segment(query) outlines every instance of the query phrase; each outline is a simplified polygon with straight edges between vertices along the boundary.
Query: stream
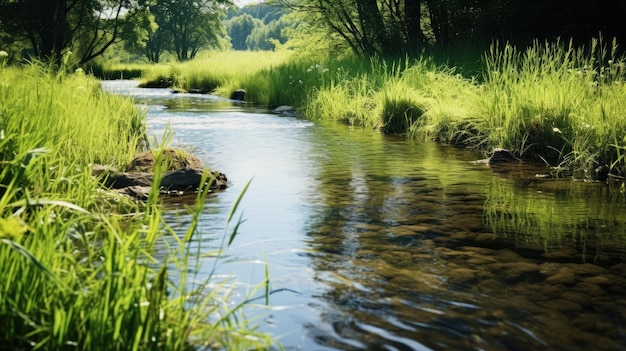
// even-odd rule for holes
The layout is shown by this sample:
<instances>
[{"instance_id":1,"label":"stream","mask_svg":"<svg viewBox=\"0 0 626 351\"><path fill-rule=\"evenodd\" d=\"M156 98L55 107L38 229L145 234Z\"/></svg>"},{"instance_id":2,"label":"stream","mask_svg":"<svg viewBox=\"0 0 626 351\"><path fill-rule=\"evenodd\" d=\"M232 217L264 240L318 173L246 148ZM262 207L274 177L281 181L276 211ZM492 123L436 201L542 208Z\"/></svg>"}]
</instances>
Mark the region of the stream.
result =
<instances>
[{"instance_id":1,"label":"stream","mask_svg":"<svg viewBox=\"0 0 626 351\"><path fill-rule=\"evenodd\" d=\"M491 166L473 162L483 155L431 142L420 142L376 132L274 114L267 110L203 94L173 94L169 89L139 89L133 81L103 81L103 90L132 97L146 110L149 135L157 141L171 131L171 145L191 150L204 164L227 175L230 187L208 196L200 221L197 248L206 253L221 247L227 216L247 184L251 182L238 207L243 222L232 245L217 264L217 275L236 279L233 304L259 295L245 311L261 331L271 333L288 350L626 350L626 200L618 185L536 177L549 171L543 166L523 163ZM181 206L172 206L167 216L184 231L187 218ZM197 263L199 279L213 272L215 261L208 256ZM253 287L262 282L268 269L271 293L265 306L264 289L251 294Z\"/></svg>"}]
</instances>

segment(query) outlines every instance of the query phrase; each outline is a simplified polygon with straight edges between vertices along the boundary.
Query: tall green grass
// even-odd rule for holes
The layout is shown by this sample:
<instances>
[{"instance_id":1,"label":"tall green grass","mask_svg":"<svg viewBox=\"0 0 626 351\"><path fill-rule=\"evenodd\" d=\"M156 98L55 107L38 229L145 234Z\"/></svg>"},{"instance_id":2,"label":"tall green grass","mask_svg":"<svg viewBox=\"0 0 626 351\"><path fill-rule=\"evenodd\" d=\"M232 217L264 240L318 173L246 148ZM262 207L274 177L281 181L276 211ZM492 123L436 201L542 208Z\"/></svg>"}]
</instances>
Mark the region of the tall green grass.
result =
<instances>
[{"instance_id":1,"label":"tall green grass","mask_svg":"<svg viewBox=\"0 0 626 351\"><path fill-rule=\"evenodd\" d=\"M485 79L477 106L481 117L479 128L485 131L488 147L506 147L522 156L536 155L552 165L557 164L580 169L590 169L606 163L619 172L624 172L624 159L620 152L626 144L625 92L624 59L615 56L616 42L609 46L594 40L590 47L576 49L564 43L538 43L523 51L507 45L500 49L496 44L485 57Z\"/></svg>"},{"instance_id":2,"label":"tall green grass","mask_svg":"<svg viewBox=\"0 0 626 351\"><path fill-rule=\"evenodd\" d=\"M435 140L478 149L487 154L495 148L507 148L522 158L544 162L560 169L568 169L578 177L592 177L593 170L601 165L609 165L612 174L623 176L626 171L624 152L626 148L626 82L624 58L616 55L618 43L607 44L595 39L587 48L575 48L565 42L537 43L523 50L510 45L494 44L483 58L483 76L466 77L456 72L464 71L436 63L430 58L400 61L371 61L372 67L367 70L344 70L347 74L336 74L326 81L332 82L307 91L304 112L310 118L329 119L382 130L391 133L406 133L409 137Z\"/></svg>"},{"instance_id":3,"label":"tall green grass","mask_svg":"<svg viewBox=\"0 0 626 351\"><path fill-rule=\"evenodd\" d=\"M406 134L412 138L438 141L477 149L488 155L494 148L506 148L523 158L545 163L580 177L591 177L594 169L602 165L609 166L613 175L624 176L626 172L625 62L623 57L617 55L617 44L594 40L587 47L577 48L566 42L536 42L527 48L518 48L508 44L493 44L480 60L473 55L460 54L455 58L446 58L446 54L455 53L447 49L441 53L432 50L418 58L386 59L331 58L321 59L317 56L291 55L283 51L277 53L235 52L210 53L210 57L172 66L169 74L172 81L185 89L211 90L225 97L238 88L247 89L246 101L270 107L285 105L295 106L309 119L323 119L376 129L386 133ZM153 81L167 79L157 74ZM453 62L459 66L449 66Z\"/></svg>"},{"instance_id":4,"label":"tall green grass","mask_svg":"<svg viewBox=\"0 0 626 351\"><path fill-rule=\"evenodd\" d=\"M98 204L99 193L95 191L97 180L91 177L92 164L108 164L116 166L123 166L129 163L143 140L145 131L144 118L133 106L131 101L121 99L102 93L98 82L80 73L69 75L52 73L49 69L34 64L20 69L5 68L0 73L0 159L3 165L0 194L8 192L7 184L16 181L15 187L10 188L23 197L28 190L29 196L71 199L79 206L90 209Z\"/></svg>"},{"instance_id":5,"label":"tall green grass","mask_svg":"<svg viewBox=\"0 0 626 351\"><path fill-rule=\"evenodd\" d=\"M114 350L188 350L203 347L246 350L268 348L273 342L268 336L251 330L239 314L241 306L231 306L229 282L211 281L211 276L198 284L191 265L201 253L188 251L189 245L203 234L196 227L209 187L204 188L188 211L191 221L184 236L180 237L163 218L158 196L158 184L154 184L147 203L139 205L101 189L91 170L94 163L123 166L129 163L145 133L144 116L135 109L131 101L102 93L96 81L80 73L72 75L56 74L44 67L35 65L23 68L0 68L0 257L0 349L27 350L109 349ZM162 248L158 255L166 254L164 259L155 259L155 244ZM157 152L157 174L161 171L161 152ZM237 225L233 226L230 237L235 238Z\"/></svg>"},{"instance_id":6,"label":"tall green grass","mask_svg":"<svg viewBox=\"0 0 626 351\"><path fill-rule=\"evenodd\" d=\"M209 51L202 53L193 61L164 63L152 65L140 64L135 65L127 64L116 64L103 67L102 71L109 72L104 76L119 76L130 70L141 70L141 81L143 86L150 87L172 87L181 91L188 91L195 90L203 92L213 92L219 95L227 97L234 91L241 88L246 88L250 76L260 71L286 62L291 55L291 51L281 50L276 52L262 51L253 52Z\"/></svg>"}]
</instances>

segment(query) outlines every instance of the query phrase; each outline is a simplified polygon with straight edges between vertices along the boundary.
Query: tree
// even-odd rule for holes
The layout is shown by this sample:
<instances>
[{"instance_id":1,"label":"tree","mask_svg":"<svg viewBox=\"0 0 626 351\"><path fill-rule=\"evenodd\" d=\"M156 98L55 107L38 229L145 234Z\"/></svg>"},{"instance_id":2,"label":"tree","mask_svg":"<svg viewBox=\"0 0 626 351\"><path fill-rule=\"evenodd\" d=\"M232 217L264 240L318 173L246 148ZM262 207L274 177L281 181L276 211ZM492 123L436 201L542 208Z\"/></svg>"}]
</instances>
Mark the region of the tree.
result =
<instances>
[{"instance_id":1,"label":"tree","mask_svg":"<svg viewBox=\"0 0 626 351\"><path fill-rule=\"evenodd\" d=\"M534 39L553 40L557 38L572 39L578 44L585 44L601 33L605 37L616 38L620 41L626 40L626 27L622 25L622 20L626 15L626 0L604 0L601 6L587 0L529 0L525 1L501 0L279 0L284 5L305 15L310 24L323 24L328 32L338 35L359 55L396 55L408 51L419 51L428 45L447 46L458 42L487 43L498 40L524 45L531 43Z\"/></svg>"},{"instance_id":2,"label":"tree","mask_svg":"<svg viewBox=\"0 0 626 351\"><path fill-rule=\"evenodd\" d=\"M264 25L260 19L254 18L248 14L244 14L233 18L225 22L228 34L231 40L232 48L235 50L247 50L246 40L253 31L256 28Z\"/></svg>"},{"instance_id":3,"label":"tree","mask_svg":"<svg viewBox=\"0 0 626 351\"><path fill-rule=\"evenodd\" d=\"M282 33L285 28L289 28L294 26L293 22L285 18L281 18L278 20L274 20L266 25L262 23L254 28L246 40L247 48L251 50L275 50L277 45L283 44L287 41L287 37Z\"/></svg>"},{"instance_id":4,"label":"tree","mask_svg":"<svg viewBox=\"0 0 626 351\"><path fill-rule=\"evenodd\" d=\"M159 27L146 39L144 49L144 53L146 57L151 62L155 63L159 63L161 55L166 51L169 46L169 43L171 43L171 37L169 32Z\"/></svg>"},{"instance_id":5,"label":"tree","mask_svg":"<svg viewBox=\"0 0 626 351\"><path fill-rule=\"evenodd\" d=\"M132 41L126 40L125 45L126 49L129 51L143 54L150 62L159 63L162 54L171 47L171 35L166 27L160 25L156 21L161 21L166 16L167 10L167 4L163 2L153 2L147 9L145 16L143 16L144 20L140 21L136 21L135 33L139 32L145 35L139 36L137 40Z\"/></svg>"},{"instance_id":6,"label":"tree","mask_svg":"<svg viewBox=\"0 0 626 351\"><path fill-rule=\"evenodd\" d=\"M224 16L227 6L231 3L227 0L157 0L157 7L161 9L156 18L156 23L171 35L172 45L179 61L186 61L194 58L200 48L213 45L214 46L218 45L221 33L223 29L220 19Z\"/></svg>"},{"instance_id":7,"label":"tree","mask_svg":"<svg viewBox=\"0 0 626 351\"><path fill-rule=\"evenodd\" d=\"M337 33L351 47L354 52L361 55L394 54L401 53L406 47L409 42L416 46L425 43L426 39L421 27L422 7L419 1L415 4L410 0L348 0L344 1L322 0L304 0L293 2L283 0L283 4L297 11L307 14L309 21L325 24L330 33Z\"/></svg>"},{"instance_id":8,"label":"tree","mask_svg":"<svg viewBox=\"0 0 626 351\"><path fill-rule=\"evenodd\" d=\"M34 56L41 59L60 62L62 55L71 50L78 59L79 63L84 63L102 54L114 43L120 40L123 25L128 21L132 20L142 6L135 0L0 0L0 29L14 39L26 42L31 45Z\"/></svg>"}]
</instances>

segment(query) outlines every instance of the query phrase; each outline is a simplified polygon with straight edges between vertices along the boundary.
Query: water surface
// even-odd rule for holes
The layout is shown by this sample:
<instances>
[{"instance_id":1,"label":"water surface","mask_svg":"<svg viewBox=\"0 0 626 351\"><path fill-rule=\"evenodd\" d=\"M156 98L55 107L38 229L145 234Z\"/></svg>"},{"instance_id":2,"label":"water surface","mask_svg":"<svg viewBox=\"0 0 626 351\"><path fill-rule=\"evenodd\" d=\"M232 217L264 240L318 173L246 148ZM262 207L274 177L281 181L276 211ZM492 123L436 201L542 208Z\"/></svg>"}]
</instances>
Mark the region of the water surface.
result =
<instances>
[{"instance_id":1,"label":"water surface","mask_svg":"<svg viewBox=\"0 0 626 351\"><path fill-rule=\"evenodd\" d=\"M285 117L209 95L173 94L165 89L139 89L130 81L103 82L104 89L133 97L148 110L148 132L159 140L166 130L173 132L173 144L191 149L207 165L228 175L230 188L209 196L201 219L199 248L207 253L220 245L227 214L248 181L252 182L240 205L243 222L233 247L217 267L219 274L235 276L240 284L233 299L245 300L250 287L262 281L268 266L271 291L268 308L248 308L261 329L277 337L287 350L614 350L626 348L626 265L624 258L626 207L619 186L537 178L535 174L548 172L544 167L524 164L492 167L472 162L482 155L433 143L421 143L344 126L325 125L293 117ZM209 257L198 263L200 276L211 273L214 263ZM189 220L174 206L170 215L173 223Z\"/></svg>"}]
</instances>

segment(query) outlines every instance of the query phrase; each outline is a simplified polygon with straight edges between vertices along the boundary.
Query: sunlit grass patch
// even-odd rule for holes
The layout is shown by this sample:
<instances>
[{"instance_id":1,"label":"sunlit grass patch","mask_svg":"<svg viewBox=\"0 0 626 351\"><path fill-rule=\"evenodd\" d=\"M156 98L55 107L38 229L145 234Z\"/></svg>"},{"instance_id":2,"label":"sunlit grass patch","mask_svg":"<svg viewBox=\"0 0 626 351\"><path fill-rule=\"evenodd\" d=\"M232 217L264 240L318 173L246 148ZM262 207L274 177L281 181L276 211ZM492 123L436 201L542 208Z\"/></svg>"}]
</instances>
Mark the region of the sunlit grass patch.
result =
<instances>
[{"instance_id":1,"label":"sunlit grass patch","mask_svg":"<svg viewBox=\"0 0 626 351\"><path fill-rule=\"evenodd\" d=\"M615 42L611 53L607 53L607 47L600 42L594 41L589 49L575 49L563 43L538 43L522 52L508 45L503 48L493 47L491 52L486 55L485 77L480 98L477 102L479 113L484 117L482 129L487 131L488 147L506 147L522 156L538 157L553 165L560 164L567 167L586 169L605 163L610 164L616 173L624 173L624 166L619 151L624 145L625 126L624 109L624 60L615 56Z\"/></svg>"},{"instance_id":2,"label":"sunlit grass patch","mask_svg":"<svg viewBox=\"0 0 626 351\"><path fill-rule=\"evenodd\" d=\"M379 115L381 128L384 133L391 134L405 134L416 121L430 108L431 102L428 98L424 97L420 92L415 90L410 86L405 84L398 80L391 80L377 93L378 103L378 108L377 115Z\"/></svg>"},{"instance_id":3,"label":"sunlit grass patch","mask_svg":"<svg viewBox=\"0 0 626 351\"><path fill-rule=\"evenodd\" d=\"M356 80L348 81L346 80L314 92L308 99L304 109L304 114L310 118L335 121L354 126L366 126L370 128L378 128L381 122L376 117L375 110L376 106L374 97L370 95L356 92L366 89L367 82L363 80Z\"/></svg>"},{"instance_id":4,"label":"sunlit grass patch","mask_svg":"<svg viewBox=\"0 0 626 351\"><path fill-rule=\"evenodd\" d=\"M6 349L30 349L63 350L70 349L159 350L188 350L200 347L242 350L269 348L274 342L267 335L252 330L240 314L241 305L230 305L230 281L200 281L189 264L198 260L199 252L188 252L189 242L201 239L197 224L208 193L208 187L201 189L194 205L189 207L184 236L174 231L161 212L158 183L154 183L146 203L136 204L126 197L116 196L100 188L98 180L92 174L94 164L99 163L126 168L145 138L145 116L137 110L131 100L101 92L99 82L81 73L66 75L38 65L21 68L0 68L0 267L0 342ZM163 155L164 147L157 147L154 154L155 165L151 170L158 177L170 163ZM227 247L235 237L238 224L233 222L224 235L229 237ZM158 244L161 259L154 258Z\"/></svg>"}]
</instances>

